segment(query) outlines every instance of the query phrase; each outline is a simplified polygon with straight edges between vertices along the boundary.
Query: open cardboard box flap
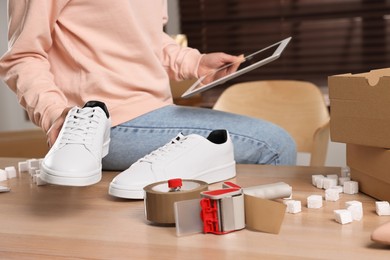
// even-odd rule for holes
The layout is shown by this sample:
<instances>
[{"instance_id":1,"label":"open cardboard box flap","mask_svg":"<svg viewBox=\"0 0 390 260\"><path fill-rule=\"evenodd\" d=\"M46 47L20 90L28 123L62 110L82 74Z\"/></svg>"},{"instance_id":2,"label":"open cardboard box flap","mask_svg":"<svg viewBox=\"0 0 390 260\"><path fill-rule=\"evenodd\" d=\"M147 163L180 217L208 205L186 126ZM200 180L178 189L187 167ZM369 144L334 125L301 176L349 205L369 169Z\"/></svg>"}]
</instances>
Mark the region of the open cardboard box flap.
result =
<instances>
[{"instance_id":1,"label":"open cardboard box flap","mask_svg":"<svg viewBox=\"0 0 390 260\"><path fill-rule=\"evenodd\" d=\"M358 74L346 74L331 76L328 78L331 113L330 129L331 131L331 140L337 142L349 143L386 148L390 148L390 68L386 68Z\"/></svg>"}]
</instances>

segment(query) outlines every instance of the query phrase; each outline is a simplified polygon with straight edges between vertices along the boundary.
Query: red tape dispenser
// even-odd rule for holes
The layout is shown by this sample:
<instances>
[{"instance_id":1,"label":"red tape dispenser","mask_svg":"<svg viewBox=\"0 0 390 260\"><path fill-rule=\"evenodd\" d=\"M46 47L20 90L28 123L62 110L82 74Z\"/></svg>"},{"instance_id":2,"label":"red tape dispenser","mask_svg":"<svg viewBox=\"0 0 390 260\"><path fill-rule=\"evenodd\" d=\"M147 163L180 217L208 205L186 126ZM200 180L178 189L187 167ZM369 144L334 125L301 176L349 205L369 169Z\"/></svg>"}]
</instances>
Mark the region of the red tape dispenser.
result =
<instances>
[{"instance_id":1,"label":"red tape dispenser","mask_svg":"<svg viewBox=\"0 0 390 260\"><path fill-rule=\"evenodd\" d=\"M224 234L245 228L245 215L243 193L241 187L231 182L225 182L223 189L201 192L201 196L202 198L200 202L201 210L201 218L203 222L203 233Z\"/></svg>"}]
</instances>

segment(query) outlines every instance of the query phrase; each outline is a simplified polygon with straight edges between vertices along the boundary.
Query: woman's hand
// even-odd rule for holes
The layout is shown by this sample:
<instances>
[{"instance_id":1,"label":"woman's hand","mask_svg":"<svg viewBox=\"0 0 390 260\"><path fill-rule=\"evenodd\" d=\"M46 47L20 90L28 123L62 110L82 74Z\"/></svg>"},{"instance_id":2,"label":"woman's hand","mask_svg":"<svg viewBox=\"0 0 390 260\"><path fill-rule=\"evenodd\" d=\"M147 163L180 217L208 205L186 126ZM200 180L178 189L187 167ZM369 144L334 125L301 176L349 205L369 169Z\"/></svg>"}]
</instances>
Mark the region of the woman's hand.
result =
<instances>
[{"instance_id":1,"label":"woman's hand","mask_svg":"<svg viewBox=\"0 0 390 260\"><path fill-rule=\"evenodd\" d=\"M61 114L53 123L49 129L46 134L47 136L47 142L50 149L56 140L62 127L66 117L68 113L71 108L70 107L66 107Z\"/></svg>"},{"instance_id":2,"label":"woman's hand","mask_svg":"<svg viewBox=\"0 0 390 260\"><path fill-rule=\"evenodd\" d=\"M242 61L243 62L245 60L243 55L235 56L220 52L215 53L204 54L200 61L198 69L198 77L206 76L202 83L206 84L236 71Z\"/></svg>"}]
</instances>

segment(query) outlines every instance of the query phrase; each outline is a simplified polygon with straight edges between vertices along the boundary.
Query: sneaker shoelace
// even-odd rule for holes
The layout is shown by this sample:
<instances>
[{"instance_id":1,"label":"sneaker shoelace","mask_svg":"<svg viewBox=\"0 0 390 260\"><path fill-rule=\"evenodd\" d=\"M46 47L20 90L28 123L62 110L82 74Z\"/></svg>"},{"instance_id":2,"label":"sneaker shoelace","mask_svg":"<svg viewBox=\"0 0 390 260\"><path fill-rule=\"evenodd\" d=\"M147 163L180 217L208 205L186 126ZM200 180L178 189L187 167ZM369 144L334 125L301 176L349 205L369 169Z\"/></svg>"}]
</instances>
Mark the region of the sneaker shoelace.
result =
<instances>
[{"instance_id":1,"label":"sneaker shoelace","mask_svg":"<svg viewBox=\"0 0 390 260\"><path fill-rule=\"evenodd\" d=\"M189 138L180 133L179 135L178 135L168 143L165 145L155 150L143 157L143 158L139 159L139 162L145 162L152 163L155 161L159 160L167 155L171 153L174 153L181 149L182 149L186 148L185 141Z\"/></svg>"},{"instance_id":2,"label":"sneaker shoelace","mask_svg":"<svg viewBox=\"0 0 390 260\"><path fill-rule=\"evenodd\" d=\"M98 127L100 115L97 113L95 113L95 108L86 107L81 109L76 109L70 112L69 116L68 116L64 125L64 131L60 143L63 144L92 144L92 142Z\"/></svg>"}]
</instances>

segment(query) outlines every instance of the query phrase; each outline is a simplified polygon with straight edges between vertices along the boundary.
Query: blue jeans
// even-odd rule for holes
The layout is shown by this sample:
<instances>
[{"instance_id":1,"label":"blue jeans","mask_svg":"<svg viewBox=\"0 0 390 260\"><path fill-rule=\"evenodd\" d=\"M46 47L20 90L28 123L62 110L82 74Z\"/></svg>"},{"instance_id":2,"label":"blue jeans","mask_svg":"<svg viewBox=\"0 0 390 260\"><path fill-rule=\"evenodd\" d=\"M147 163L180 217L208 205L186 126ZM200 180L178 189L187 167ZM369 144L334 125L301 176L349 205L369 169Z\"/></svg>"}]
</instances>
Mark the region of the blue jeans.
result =
<instances>
[{"instance_id":1,"label":"blue jeans","mask_svg":"<svg viewBox=\"0 0 390 260\"><path fill-rule=\"evenodd\" d=\"M126 169L137 160L154 150L166 144L180 132L186 135L193 133L207 137L212 130L219 129L227 129L234 145L235 162L242 164L261 164L284 165L294 165L296 162L296 148L295 143L288 133L280 127L265 121L244 116L219 111L205 108L199 108L170 105L148 113L129 121L111 128L111 138L109 154L103 160L103 169L121 171Z\"/></svg>"}]
</instances>

